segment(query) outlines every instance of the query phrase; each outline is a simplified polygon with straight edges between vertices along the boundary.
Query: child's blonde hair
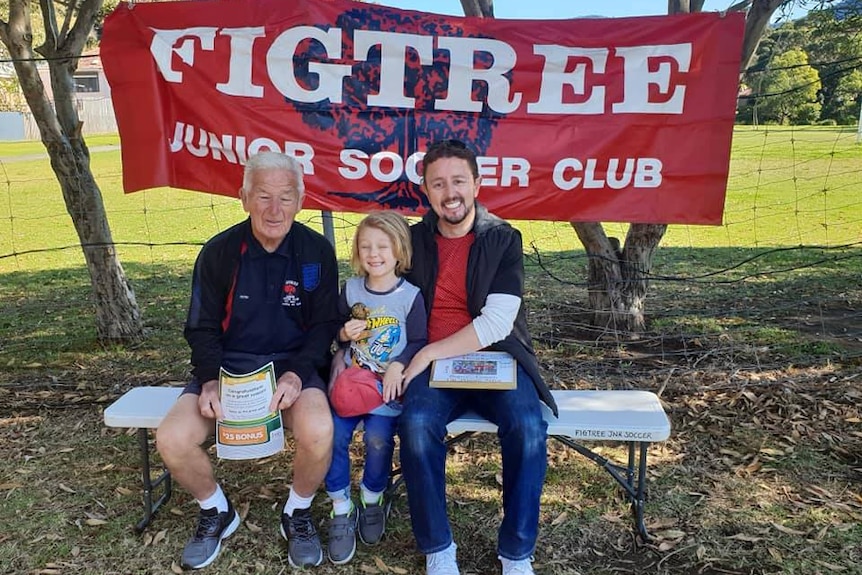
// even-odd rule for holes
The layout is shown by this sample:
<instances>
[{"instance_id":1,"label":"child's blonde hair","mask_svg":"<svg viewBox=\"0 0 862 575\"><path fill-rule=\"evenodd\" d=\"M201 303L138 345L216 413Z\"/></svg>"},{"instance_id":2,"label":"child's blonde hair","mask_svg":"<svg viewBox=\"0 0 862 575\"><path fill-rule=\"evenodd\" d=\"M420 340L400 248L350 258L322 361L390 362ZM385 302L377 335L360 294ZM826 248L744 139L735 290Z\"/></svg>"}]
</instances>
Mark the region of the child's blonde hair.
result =
<instances>
[{"instance_id":1,"label":"child's blonde hair","mask_svg":"<svg viewBox=\"0 0 862 575\"><path fill-rule=\"evenodd\" d=\"M405 217L393 211L380 211L370 213L359 223L354 234L350 264L355 273L361 276L367 275L362 266L359 254L359 236L363 229L374 228L386 233L392 243L393 254L396 260L396 265L394 271L396 275L400 276L409 271L412 265L412 249L409 225Z\"/></svg>"}]
</instances>

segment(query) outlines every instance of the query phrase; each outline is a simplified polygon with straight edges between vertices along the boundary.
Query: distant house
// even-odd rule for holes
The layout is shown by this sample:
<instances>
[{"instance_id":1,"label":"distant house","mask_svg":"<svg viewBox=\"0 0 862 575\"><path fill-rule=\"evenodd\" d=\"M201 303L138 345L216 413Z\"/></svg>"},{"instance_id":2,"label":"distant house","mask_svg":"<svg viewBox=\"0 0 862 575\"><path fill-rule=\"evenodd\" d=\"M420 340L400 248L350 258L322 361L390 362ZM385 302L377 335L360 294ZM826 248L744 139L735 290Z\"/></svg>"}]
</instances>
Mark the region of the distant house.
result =
<instances>
[{"instance_id":1,"label":"distant house","mask_svg":"<svg viewBox=\"0 0 862 575\"><path fill-rule=\"evenodd\" d=\"M110 99L110 87L106 81L100 56L99 48L84 51L79 60L77 69L74 74L74 89L77 100L85 100ZM53 100L53 95L47 63L42 62L37 67L48 97Z\"/></svg>"},{"instance_id":2,"label":"distant house","mask_svg":"<svg viewBox=\"0 0 862 575\"><path fill-rule=\"evenodd\" d=\"M79 60L77 68L73 75L74 85L74 96L79 117L83 123L82 130L83 134L117 133L117 128L111 100L111 90L105 76L98 47L83 52ZM49 99L53 100L53 92L50 80L50 75L47 63L42 62L37 67L38 71ZM38 138L38 134L28 134L28 137Z\"/></svg>"}]
</instances>

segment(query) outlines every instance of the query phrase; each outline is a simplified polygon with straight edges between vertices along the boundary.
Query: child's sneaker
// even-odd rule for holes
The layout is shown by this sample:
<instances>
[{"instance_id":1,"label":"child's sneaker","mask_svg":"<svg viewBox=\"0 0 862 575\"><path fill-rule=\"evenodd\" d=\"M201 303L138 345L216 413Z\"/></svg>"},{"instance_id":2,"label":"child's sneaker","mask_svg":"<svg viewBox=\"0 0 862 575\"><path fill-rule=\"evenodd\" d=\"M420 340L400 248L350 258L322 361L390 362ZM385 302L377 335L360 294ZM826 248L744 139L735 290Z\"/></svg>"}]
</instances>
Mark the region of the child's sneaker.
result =
<instances>
[{"instance_id":1,"label":"child's sneaker","mask_svg":"<svg viewBox=\"0 0 862 575\"><path fill-rule=\"evenodd\" d=\"M361 540L367 545L374 545L380 541L385 531L386 523L386 507L384 498L382 494L376 503L366 504L364 500L360 502L358 521L358 529Z\"/></svg>"},{"instance_id":2,"label":"child's sneaker","mask_svg":"<svg viewBox=\"0 0 862 575\"><path fill-rule=\"evenodd\" d=\"M356 538L355 534L357 522L357 508L351 504L351 509L349 513L341 515L330 514L328 530L328 555L330 560L333 564L340 565L349 562L355 554L356 546Z\"/></svg>"}]
</instances>

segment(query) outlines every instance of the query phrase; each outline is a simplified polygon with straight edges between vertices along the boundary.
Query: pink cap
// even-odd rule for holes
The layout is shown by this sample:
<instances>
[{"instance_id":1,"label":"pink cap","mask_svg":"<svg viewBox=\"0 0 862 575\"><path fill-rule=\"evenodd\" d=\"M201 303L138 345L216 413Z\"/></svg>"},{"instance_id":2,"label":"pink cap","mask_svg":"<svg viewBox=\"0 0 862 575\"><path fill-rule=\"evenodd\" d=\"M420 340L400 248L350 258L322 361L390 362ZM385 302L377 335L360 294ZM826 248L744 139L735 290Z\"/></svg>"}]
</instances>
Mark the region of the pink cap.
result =
<instances>
[{"instance_id":1,"label":"pink cap","mask_svg":"<svg viewBox=\"0 0 862 575\"><path fill-rule=\"evenodd\" d=\"M380 390L378 376L370 370L354 366L348 368L340 373L333 384L329 395L331 404L335 412L342 417L350 417L367 414L383 404L382 394Z\"/></svg>"}]
</instances>

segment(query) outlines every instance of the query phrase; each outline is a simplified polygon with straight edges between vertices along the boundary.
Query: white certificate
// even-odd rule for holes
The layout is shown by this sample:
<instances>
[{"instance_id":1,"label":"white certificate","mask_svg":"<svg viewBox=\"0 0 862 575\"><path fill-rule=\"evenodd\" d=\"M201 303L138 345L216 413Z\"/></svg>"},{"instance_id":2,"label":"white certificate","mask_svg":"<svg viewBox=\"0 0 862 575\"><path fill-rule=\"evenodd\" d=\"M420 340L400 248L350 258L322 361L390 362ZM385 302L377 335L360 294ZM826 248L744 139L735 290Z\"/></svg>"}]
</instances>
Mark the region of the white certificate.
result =
<instances>
[{"instance_id":1,"label":"white certificate","mask_svg":"<svg viewBox=\"0 0 862 575\"><path fill-rule=\"evenodd\" d=\"M270 456L281 451L284 446L284 433L280 410L270 411L269 406L275 391L276 381L273 362L271 362L256 371L245 374L233 374L222 368L219 377L219 395L224 417L216 426L216 448L218 457L226 459L250 459Z\"/></svg>"},{"instance_id":2,"label":"white certificate","mask_svg":"<svg viewBox=\"0 0 862 575\"><path fill-rule=\"evenodd\" d=\"M431 368L430 386L442 388L493 389L500 390L515 389L517 384L516 373L517 362L511 355L505 352L493 351L477 352L434 361Z\"/></svg>"}]
</instances>

